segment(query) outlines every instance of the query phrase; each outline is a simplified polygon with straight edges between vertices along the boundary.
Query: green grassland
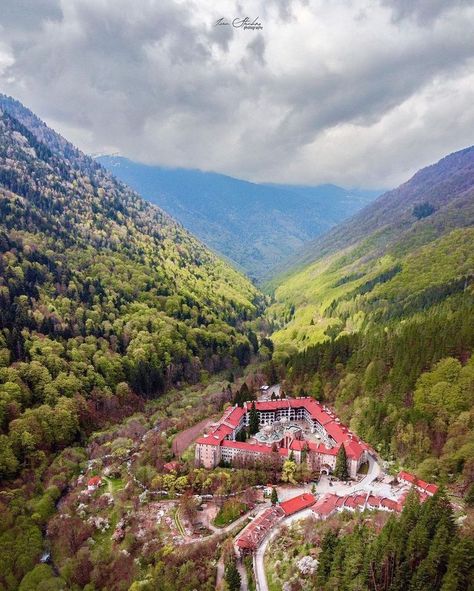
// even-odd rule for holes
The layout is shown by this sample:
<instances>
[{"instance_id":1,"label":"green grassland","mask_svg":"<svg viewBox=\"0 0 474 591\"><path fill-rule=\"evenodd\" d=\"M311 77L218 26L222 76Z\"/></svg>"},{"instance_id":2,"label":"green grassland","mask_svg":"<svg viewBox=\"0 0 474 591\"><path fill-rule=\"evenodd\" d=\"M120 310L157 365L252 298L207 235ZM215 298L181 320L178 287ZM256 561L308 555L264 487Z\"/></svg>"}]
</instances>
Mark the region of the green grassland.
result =
<instances>
[{"instance_id":1,"label":"green grassland","mask_svg":"<svg viewBox=\"0 0 474 591\"><path fill-rule=\"evenodd\" d=\"M416 301L416 297L425 294L429 297L429 291L466 277L466 287L469 288L474 267L474 228L454 229L445 235L402 256L397 255L397 247L380 257L366 262L363 257L356 259L347 256L333 255L310 266L289 279L275 291L276 303L267 311L270 316L281 317L291 304L295 307L295 313L288 323L273 334L273 338L278 348L286 350L302 349L327 339L333 334L330 327L335 327L335 334L358 332L373 319L375 311L379 317L389 313L395 305L401 310L400 316L406 317L424 309L422 304L410 307L410 302ZM389 281L383 281L383 274L396 267L400 269ZM375 284L368 292L360 288L370 283ZM382 282L376 282L382 276Z\"/></svg>"}]
</instances>

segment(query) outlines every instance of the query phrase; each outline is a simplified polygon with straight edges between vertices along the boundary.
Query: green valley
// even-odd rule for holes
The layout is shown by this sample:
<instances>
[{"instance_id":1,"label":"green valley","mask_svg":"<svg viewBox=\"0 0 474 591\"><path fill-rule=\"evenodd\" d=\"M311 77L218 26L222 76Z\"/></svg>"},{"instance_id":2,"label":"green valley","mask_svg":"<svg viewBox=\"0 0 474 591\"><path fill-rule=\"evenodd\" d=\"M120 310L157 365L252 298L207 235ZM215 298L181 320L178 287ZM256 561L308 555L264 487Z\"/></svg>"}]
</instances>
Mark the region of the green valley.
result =
<instances>
[{"instance_id":1,"label":"green valley","mask_svg":"<svg viewBox=\"0 0 474 591\"><path fill-rule=\"evenodd\" d=\"M17 590L63 588L64 580L56 577L48 564L35 566L44 552L47 527L52 540L63 530L47 524L56 512L56 505L91 458L85 447L91 433L106 430L145 408L146 402L184 384L206 384L214 373L239 373L258 355L259 341L255 333L266 299L248 280L208 250L165 213L145 201L53 131L16 100L0 96L0 563L0 589ZM74 522L73 538L61 542L55 555L61 566L91 533L90 527ZM96 537L106 555L95 559L103 567L112 557L109 536ZM71 576L64 574L69 589L86 587L87 580L73 569ZM112 450L118 460L130 451L132 440L124 436ZM111 496L119 494L125 474L118 473L107 482ZM140 419L128 433L143 435ZM89 563L83 551L76 568ZM168 399L168 413L180 416ZM192 395L183 406L192 410ZM102 517L95 523L101 532ZM262 348L264 358L268 357L268 348Z\"/></svg>"},{"instance_id":2,"label":"green valley","mask_svg":"<svg viewBox=\"0 0 474 591\"><path fill-rule=\"evenodd\" d=\"M0 11L0 591L474 591L474 1L378 0L225 2L81 0L2 0Z\"/></svg>"},{"instance_id":3,"label":"green valley","mask_svg":"<svg viewBox=\"0 0 474 591\"><path fill-rule=\"evenodd\" d=\"M304 576L303 589L402 589L404 583L419 591L440 562L435 589L461 591L473 568L466 562L460 570L459 563L472 547L474 479L474 291L474 148L463 150L426 169L311 245L301 258L271 281L267 296L162 211L150 204L49 128L21 104L0 96L0 529L0 589L7 591L130 591L214 590L265 585L265 568L272 590ZM311 505L327 498L360 505L354 516L342 505L325 525L313 521ZM421 503L404 476L404 469L414 470ZM413 549L425 531L437 542L422 544L416 558ZM406 553L399 543L414 525ZM295 519L307 518L302 527L286 528ZM370 565L371 577L359 568L362 563ZM271 528L277 539L264 538Z\"/></svg>"},{"instance_id":4,"label":"green valley","mask_svg":"<svg viewBox=\"0 0 474 591\"><path fill-rule=\"evenodd\" d=\"M418 173L401 187L384 195L358 215L315 243L293 272L289 271L274 280L275 302L268 310L269 319L277 327L272 337L276 344L276 356L293 392L304 391L333 405L357 433L375 445L385 457L417 469L420 476L430 479L436 477L468 490L473 478L474 373L471 357L474 346L474 148L467 148Z\"/></svg>"}]
</instances>

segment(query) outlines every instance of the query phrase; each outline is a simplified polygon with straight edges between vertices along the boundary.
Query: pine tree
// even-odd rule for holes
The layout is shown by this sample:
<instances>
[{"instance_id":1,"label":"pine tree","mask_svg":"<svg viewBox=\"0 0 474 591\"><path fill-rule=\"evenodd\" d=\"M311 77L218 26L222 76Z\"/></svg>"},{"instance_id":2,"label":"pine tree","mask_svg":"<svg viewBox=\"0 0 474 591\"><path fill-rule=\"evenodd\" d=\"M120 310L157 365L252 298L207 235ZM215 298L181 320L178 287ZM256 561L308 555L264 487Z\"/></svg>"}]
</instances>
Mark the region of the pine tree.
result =
<instances>
[{"instance_id":1,"label":"pine tree","mask_svg":"<svg viewBox=\"0 0 474 591\"><path fill-rule=\"evenodd\" d=\"M472 589L472 582L474 579L474 541L470 539L462 539L452 545L449 559L448 568L441 587L441 591L459 591Z\"/></svg>"},{"instance_id":2,"label":"pine tree","mask_svg":"<svg viewBox=\"0 0 474 591\"><path fill-rule=\"evenodd\" d=\"M344 444L341 444L340 448L338 452L336 460L336 464L334 474L338 479L343 480L347 480L349 476L347 466L347 456Z\"/></svg>"},{"instance_id":3,"label":"pine tree","mask_svg":"<svg viewBox=\"0 0 474 591\"><path fill-rule=\"evenodd\" d=\"M327 581L331 573L334 557L335 550L339 542L337 534L333 530L329 530L324 537L321 544L321 552L319 555L318 577L318 581L321 586Z\"/></svg>"},{"instance_id":4,"label":"pine tree","mask_svg":"<svg viewBox=\"0 0 474 591\"><path fill-rule=\"evenodd\" d=\"M255 406L255 405L254 401L251 406L250 412L249 415L249 428L248 430L250 435L253 435L258 432L259 428L259 420L258 413Z\"/></svg>"},{"instance_id":5,"label":"pine tree","mask_svg":"<svg viewBox=\"0 0 474 591\"><path fill-rule=\"evenodd\" d=\"M240 574L237 568L235 558L231 558L227 564L225 570L225 580L227 584L230 591L239 591L241 586L241 579Z\"/></svg>"},{"instance_id":6,"label":"pine tree","mask_svg":"<svg viewBox=\"0 0 474 591\"><path fill-rule=\"evenodd\" d=\"M471 485L466 494L465 499L466 504L471 507L474 506L474 484L471 484Z\"/></svg>"},{"instance_id":7,"label":"pine tree","mask_svg":"<svg viewBox=\"0 0 474 591\"><path fill-rule=\"evenodd\" d=\"M276 505L278 502L278 496L277 491L275 487L272 487L271 498L271 503L272 505Z\"/></svg>"},{"instance_id":8,"label":"pine tree","mask_svg":"<svg viewBox=\"0 0 474 591\"><path fill-rule=\"evenodd\" d=\"M251 330L249 330L248 335L249 342L251 343L253 350L254 353L257 353L259 348L258 341L256 334Z\"/></svg>"}]
</instances>

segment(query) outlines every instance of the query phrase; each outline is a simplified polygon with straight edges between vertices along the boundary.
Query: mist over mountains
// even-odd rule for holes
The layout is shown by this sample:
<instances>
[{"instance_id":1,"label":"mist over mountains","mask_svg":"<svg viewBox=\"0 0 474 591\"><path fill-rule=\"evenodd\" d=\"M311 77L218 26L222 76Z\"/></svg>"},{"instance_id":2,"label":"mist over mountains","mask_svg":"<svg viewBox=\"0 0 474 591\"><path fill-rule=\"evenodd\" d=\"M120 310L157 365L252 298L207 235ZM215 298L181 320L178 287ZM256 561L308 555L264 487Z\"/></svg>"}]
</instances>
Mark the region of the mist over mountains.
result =
<instances>
[{"instance_id":1,"label":"mist over mountains","mask_svg":"<svg viewBox=\"0 0 474 591\"><path fill-rule=\"evenodd\" d=\"M324 233L371 202L381 192L372 190L349 190L333 185L306 186L290 185L258 184L215 173L196 170L167 168L140 164L118 156L98 156L96 160L151 202L157 204L183 224L189 230L211 248L231 261L253 278L259 280L270 274L273 268L298 251L309 241Z\"/></svg>"}]
</instances>

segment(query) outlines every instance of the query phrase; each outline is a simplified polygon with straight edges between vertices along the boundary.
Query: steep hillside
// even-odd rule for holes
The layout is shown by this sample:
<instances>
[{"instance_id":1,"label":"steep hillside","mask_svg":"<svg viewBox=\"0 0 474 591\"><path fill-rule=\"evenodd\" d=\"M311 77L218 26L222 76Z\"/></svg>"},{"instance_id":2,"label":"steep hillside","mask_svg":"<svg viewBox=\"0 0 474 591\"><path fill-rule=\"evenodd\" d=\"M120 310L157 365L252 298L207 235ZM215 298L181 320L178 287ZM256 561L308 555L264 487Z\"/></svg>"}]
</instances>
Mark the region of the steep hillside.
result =
<instances>
[{"instance_id":1,"label":"steep hillside","mask_svg":"<svg viewBox=\"0 0 474 591\"><path fill-rule=\"evenodd\" d=\"M450 228L471 225L474 206L472 198L472 187L474 171L474 146L465 149L447 156L437 163L420 170L408 181L396 189L387 192L349 219L315 240L286 262L283 272L293 274L295 268L302 268L332 253L340 251L363 241L372 255L380 254L386 248L399 241L401 235L417 235L416 241L418 245L428 242L434 237ZM428 203L436 210L425 219L423 211L415 215L414 206ZM279 282L278 277L274 281L275 285Z\"/></svg>"},{"instance_id":2,"label":"steep hillside","mask_svg":"<svg viewBox=\"0 0 474 591\"><path fill-rule=\"evenodd\" d=\"M260 279L274 266L298 250L307 242L357 211L377 196L376 191L350 191L331 185L308 187L257 184L218 174L184 169L170 169L139 164L121 157L105 156L96 159L115 175L152 202L157 204L177 219L206 244L232 261L255 278Z\"/></svg>"},{"instance_id":3,"label":"steep hillside","mask_svg":"<svg viewBox=\"0 0 474 591\"><path fill-rule=\"evenodd\" d=\"M291 321L274 336L278 343L302 348L328 337L352 332L375 320L409 316L430 303L444 299L442 294L430 295L449 283L460 280L463 288L471 283L474 266L472 256L474 213L474 146L446 157L438 163L419 172L405 184L385 194L352 218L313 243L296 262L296 270L290 270L273 280L277 303L274 309L277 315ZM294 306L297 313L289 319ZM451 286L448 290L462 288Z\"/></svg>"},{"instance_id":4,"label":"steep hillside","mask_svg":"<svg viewBox=\"0 0 474 591\"><path fill-rule=\"evenodd\" d=\"M280 361L280 370L286 377L288 390L303 390L331 403L356 432L376 446L386 458L400 461L428 479L444 479L458 485L461 491L467 491L474 480L474 363L472 353L474 346L474 147L449 156L416 174L410 181L383 196L352 219L317 242L308 256L313 262L281 279L275 293L276 302L267 313L279 328L273 335Z\"/></svg>"},{"instance_id":5,"label":"steep hillside","mask_svg":"<svg viewBox=\"0 0 474 591\"><path fill-rule=\"evenodd\" d=\"M0 102L0 426L10 439L2 441L14 451L7 464L0 462L1 475L14 473L21 465L26 453L38 449L49 451L74 440L81 427L77 410L84 400L104 401L104 396L119 415L122 402L137 394L153 397L179 381L198 382L203 371L212 372L250 361L250 347L245 323L260 314L264 300L250 282L210 252L165 213L151 205L116 180L100 166L50 130L22 105L4 97ZM31 423L50 410L54 419L57 407L67 408L71 418L70 430L56 441ZM32 436L25 449L24 434Z\"/></svg>"}]
</instances>

